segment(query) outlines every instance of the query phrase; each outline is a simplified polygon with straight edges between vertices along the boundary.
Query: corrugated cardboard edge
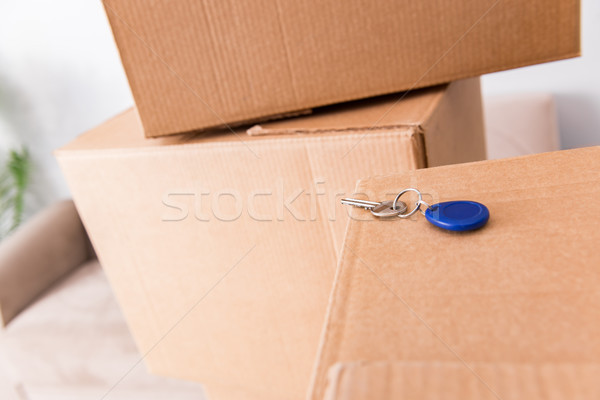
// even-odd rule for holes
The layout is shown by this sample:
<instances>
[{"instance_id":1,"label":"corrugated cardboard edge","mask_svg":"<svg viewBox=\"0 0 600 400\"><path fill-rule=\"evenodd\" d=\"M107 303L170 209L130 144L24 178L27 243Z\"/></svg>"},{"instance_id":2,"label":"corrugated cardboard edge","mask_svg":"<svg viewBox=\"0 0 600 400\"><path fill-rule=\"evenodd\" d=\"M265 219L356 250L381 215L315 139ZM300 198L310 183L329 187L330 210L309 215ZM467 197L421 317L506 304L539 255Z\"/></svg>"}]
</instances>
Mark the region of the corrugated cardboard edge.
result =
<instances>
[{"instance_id":1,"label":"corrugated cardboard edge","mask_svg":"<svg viewBox=\"0 0 600 400\"><path fill-rule=\"evenodd\" d=\"M178 132L177 135L185 135L205 133L215 129L230 129L243 127L261 122L262 123L270 121L309 115L313 114L313 109L309 108L308 109L304 109L276 114L242 120L227 124L214 126L193 130L181 132ZM147 138L161 138L166 135L160 134L154 134L144 126L144 133ZM246 131L248 135L253 136L250 132L254 128L251 128ZM141 121L143 126L143 121L140 117L140 123Z\"/></svg>"},{"instance_id":2,"label":"corrugated cardboard edge","mask_svg":"<svg viewBox=\"0 0 600 400\"><path fill-rule=\"evenodd\" d=\"M337 363L329 368L328 373L328 384L324 396L324 400L328 400L329 399L334 400L339 398L340 388L342 384L343 379L343 375L352 365L348 363ZM356 364L362 365L361 361Z\"/></svg>"},{"instance_id":3,"label":"corrugated cardboard edge","mask_svg":"<svg viewBox=\"0 0 600 400\"><path fill-rule=\"evenodd\" d=\"M328 370L329 384L323 400L363 400L365 391L378 400L391 400L403 398L413 398L436 399L441 398L452 400L470 398L485 399L508 398L547 399L550 393L552 398L589 399L600 397L600 384L596 378L600 373L600 363L543 363L539 364L483 363L470 363L471 371L459 362L446 362L361 361L352 363L337 363Z\"/></svg>"},{"instance_id":4,"label":"corrugated cardboard edge","mask_svg":"<svg viewBox=\"0 0 600 400\"><path fill-rule=\"evenodd\" d=\"M473 80L478 82L479 78L474 78L454 82L450 84L414 91L408 91L392 95L384 96L337 105L332 108L315 110L314 116L317 120L328 114L339 121L331 125L324 121L326 126L317 126L309 127L303 126L305 118L263 125L259 124L249 128L246 132L249 136L284 135L331 133L346 133L354 131L360 131L366 134L370 132L386 131L420 126L433 117L434 112L439 106L443 99L453 93L468 90L468 82ZM349 112L363 114L361 121L346 123L341 121L345 121ZM361 105L367 109L379 107L378 111L369 116L364 115ZM416 100L425 103L426 107L420 108L414 105ZM411 116L407 119L396 117L402 116L407 112ZM387 122L386 119L390 119L395 122ZM427 99L419 100L426 95ZM450 86L454 89L450 92Z\"/></svg>"},{"instance_id":5,"label":"corrugated cardboard edge","mask_svg":"<svg viewBox=\"0 0 600 400\"><path fill-rule=\"evenodd\" d=\"M75 157L95 155L104 156L107 154L116 155L122 155L146 153L167 153L175 151L187 151L191 148L212 148L216 150L233 146L245 147L245 143L241 141L212 141L208 142L196 141L192 141L160 145L147 147L139 146L127 146L111 148L102 148L98 149L88 148L73 148L68 145L66 145L53 151L54 156L58 158L65 157ZM394 131L385 130L369 132L370 134L408 136L417 138L423 134L418 128L418 125L398 126ZM295 135L287 135L284 137L268 137L260 140L260 142L254 141L248 143L255 144L261 143L270 144L274 143L283 144L287 144L294 141L318 138L308 137L305 134L299 133ZM350 129L342 134L337 135L342 132L335 131L325 131L319 132L319 134L327 135L331 138L337 137L341 140L347 140L350 138L360 139L365 132L360 130ZM415 143L419 143L419 139L415 139Z\"/></svg>"},{"instance_id":6,"label":"corrugated cardboard edge","mask_svg":"<svg viewBox=\"0 0 600 400\"><path fill-rule=\"evenodd\" d=\"M351 256L347 252L341 251L338 257L338 261L334 278L334 283L330 294L323 326L321 332L321 338L319 342L319 346L307 394L307 400L323 400L323 394L318 391L319 388L325 388L328 383L322 381L321 377L328 376L328 371L324 371L325 368L323 360L324 356L325 344L329 341L330 333L330 322L334 310L334 305L337 301L341 287L339 284L342 271L341 265L345 264L345 259ZM350 218L346 226L342 249L346 248L346 242L352 242L360 230L360 223L355 229L351 222L353 217L355 217L356 209L350 210ZM357 193L361 191L362 183L358 180L355 190ZM336 374L335 368L332 373ZM352 225L353 229L349 229Z\"/></svg>"},{"instance_id":7,"label":"corrugated cardboard edge","mask_svg":"<svg viewBox=\"0 0 600 400\"><path fill-rule=\"evenodd\" d=\"M348 127L344 128L308 129L303 128L291 129L276 129L264 128L260 125L254 125L246 131L249 136L289 135L299 135L320 134L343 133L351 133L358 132L366 134L370 132L382 132L399 130L404 129L409 129L419 125L407 124L402 125L384 125L370 126Z\"/></svg>"},{"instance_id":8,"label":"corrugated cardboard edge","mask_svg":"<svg viewBox=\"0 0 600 400\"><path fill-rule=\"evenodd\" d=\"M359 143L364 135L383 134L393 132L397 134L410 137L411 146L416 157L413 161L414 169L425 168L428 166L425 133L420 124L410 125L380 126L372 128L366 128L362 127L358 128L332 129L262 129L259 124L250 129L252 133L248 132L250 136L257 136L262 137L266 136L289 135L317 135L322 134L326 135L345 134L359 135L355 143ZM438 144L430 143L432 147Z\"/></svg>"}]
</instances>

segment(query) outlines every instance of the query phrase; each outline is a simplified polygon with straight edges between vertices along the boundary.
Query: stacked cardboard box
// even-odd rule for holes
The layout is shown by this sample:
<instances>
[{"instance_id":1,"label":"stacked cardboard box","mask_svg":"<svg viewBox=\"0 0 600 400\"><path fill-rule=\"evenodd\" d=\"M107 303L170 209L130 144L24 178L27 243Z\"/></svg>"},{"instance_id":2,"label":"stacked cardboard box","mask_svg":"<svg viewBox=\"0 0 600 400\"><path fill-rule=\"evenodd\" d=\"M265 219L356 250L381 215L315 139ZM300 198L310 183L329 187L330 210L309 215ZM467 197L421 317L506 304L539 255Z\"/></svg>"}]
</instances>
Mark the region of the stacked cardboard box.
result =
<instances>
[{"instance_id":1,"label":"stacked cardboard box","mask_svg":"<svg viewBox=\"0 0 600 400\"><path fill-rule=\"evenodd\" d=\"M485 158L479 81L475 78L412 93L394 106L396 96L345 105L293 119L262 124L239 137L224 131L204 136L145 139L133 109L83 135L59 151L58 158L72 189L76 204L138 344L150 369L160 374L199 381L208 385L225 384L242 387L257 398L303 398L308 384L349 211L338 202L341 197L352 194L357 176L386 174L413 169ZM374 127L372 121L387 111L387 115Z\"/></svg>"},{"instance_id":2,"label":"stacked cardboard box","mask_svg":"<svg viewBox=\"0 0 600 400\"><path fill-rule=\"evenodd\" d=\"M352 192L357 178L484 159L485 153L478 74L573 56L579 53L579 1L484 2L463 0L460 4L385 1L366 5L359 1L198 2L186 0L176 2L104 0L105 6L136 102L136 109L127 111L76 139L57 153L79 211L148 367L155 373L205 383L213 399L302 399L307 391L347 219L347 210L338 204L339 198Z\"/></svg>"},{"instance_id":3,"label":"stacked cardboard box","mask_svg":"<svg viewBox=\"0 0 600 400\"><path fill-rule=\"evenodd\" d=\"M366 3L360 0L337 1L260 0L243 2L181 0L176 2L136 0L103 0L146 134L151 137L190 131L228 124L232 126L259 118L351 100L435 85L466 77L579 55L579 0L487 0L435 1L387 0Z\"/></svg>"}]
</instances>

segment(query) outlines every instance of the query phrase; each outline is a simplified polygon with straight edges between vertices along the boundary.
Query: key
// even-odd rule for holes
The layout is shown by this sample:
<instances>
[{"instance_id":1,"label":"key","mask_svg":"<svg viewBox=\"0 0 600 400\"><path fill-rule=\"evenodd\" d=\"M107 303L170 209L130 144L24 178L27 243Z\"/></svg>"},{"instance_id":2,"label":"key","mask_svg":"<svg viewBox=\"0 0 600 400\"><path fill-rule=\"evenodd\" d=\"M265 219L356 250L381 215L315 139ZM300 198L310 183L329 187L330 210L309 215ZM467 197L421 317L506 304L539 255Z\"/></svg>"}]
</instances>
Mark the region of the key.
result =
<instances>
[{"instance_id":1,"label":"key","mask_svg":"<svg viewBox=\"0 0 600 400\"><path fill-rule=\"evenodd\" d=\"M404 202L400 201L397 202L396 209L392 209L393 201L375 202L365 200L353 199L349 198L345 198L341 200L342 204L354 206L363 208L370 211L375 216L382 218L393 217L402 214L407 210L407 206Z\"/></svg>"},{"instance_id":2,"label":"key","mask_svg":"<svg viewBox=\"0 0 600 400\"><path fill-rule=\"evenodd\" d=\"M460 200L458 201L449 201L430 205L423 201L422 194L420 191L414 188L407 188L398 193L393 201L376 202L357 199L345 198L341 200L342 204L363 208L370 211L375 216L384 218L396 216L405 219L410 217L419 211L424 214L427 221L440 228L451 231L469 231L482 228L488 222L490 215L488 208L483 204L473 201ZM401 196L408 192L415 192L419 199L414 203L412 210L407 211L407 204L399 200ZM420 208L424 206L425 212Z\"/></svg>"}]
</instances>

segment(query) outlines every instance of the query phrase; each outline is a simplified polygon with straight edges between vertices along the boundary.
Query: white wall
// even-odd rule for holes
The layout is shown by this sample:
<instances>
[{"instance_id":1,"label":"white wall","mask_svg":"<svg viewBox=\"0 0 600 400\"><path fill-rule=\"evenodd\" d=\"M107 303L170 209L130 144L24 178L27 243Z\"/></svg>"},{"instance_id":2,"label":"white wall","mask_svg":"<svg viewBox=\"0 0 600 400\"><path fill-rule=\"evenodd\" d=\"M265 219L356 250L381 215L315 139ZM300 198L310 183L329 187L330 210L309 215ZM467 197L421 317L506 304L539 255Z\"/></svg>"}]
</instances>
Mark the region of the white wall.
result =
<instances>
[{"instance_id":1,"label":"white wall","mask_svg":"<svg viewBox=\"0 0 600 400\"><path fill-rule=\"evenodd\" d=\"M100 0L0 0L0 146L4 151L8 146L21 143L28 146L36 163L30 205L35 209L70 194L50 151L133 104ZM563 148L600 144L600 6L598 0L583 0L583 58L563 61L484 76L484 92L486 96L499 93L552 92L556 97Z\"/></svg>"},{"instance_id":2,"label":"white wall","mask_svg":"<svg viewBox=\"0 0 600 400\"><path fill-rule=\"evenodd\" d=\"M3 154L9 145L25 144L29 149L35 164L32 186L32 194L28 200L31 208L37 209L59 198L69 196L68 190L51 152L84 131L98 124L128 107L133 103L105 15L100 0L0 0L0 146Z\"/></svg>"}]
</instances>

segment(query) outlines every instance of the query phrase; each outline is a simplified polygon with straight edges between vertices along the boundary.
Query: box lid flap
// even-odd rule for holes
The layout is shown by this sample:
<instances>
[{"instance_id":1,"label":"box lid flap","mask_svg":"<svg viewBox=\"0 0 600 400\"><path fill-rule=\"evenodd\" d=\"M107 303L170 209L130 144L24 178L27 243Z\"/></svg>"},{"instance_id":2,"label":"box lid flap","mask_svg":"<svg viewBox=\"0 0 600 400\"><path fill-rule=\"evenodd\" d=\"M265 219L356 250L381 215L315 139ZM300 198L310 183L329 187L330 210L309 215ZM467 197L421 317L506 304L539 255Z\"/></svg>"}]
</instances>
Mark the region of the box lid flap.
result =
<instances>
[{"instance_id":1,"label":"box lid flap","mask_svg":"<svg viewBox=\"0 0 600 400\"><path fill-rule=\"evenodd\" d=\"M489 223L482 230L465 233L449 233L429 224L420 213L411 220L377 220L362 209L351 210L353 218L349 223L330 303L314 380L313 399L322 399L329 367L336 363L360 360L453 361L518 364L525 363L595 363L600 357L600 256L598 252L600 216L596 211L600 205L600 146L511 159L490 161L411 171L404 174L370 178L359 183L356 190L379 200L406 187L416 187L427 195L423 198L429 203L462 199L478 201L487 205L491 215Z\"/></svg>"}]
</instances>

